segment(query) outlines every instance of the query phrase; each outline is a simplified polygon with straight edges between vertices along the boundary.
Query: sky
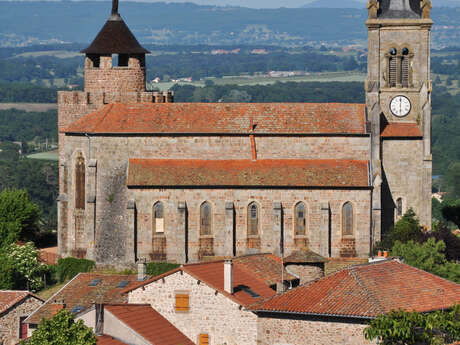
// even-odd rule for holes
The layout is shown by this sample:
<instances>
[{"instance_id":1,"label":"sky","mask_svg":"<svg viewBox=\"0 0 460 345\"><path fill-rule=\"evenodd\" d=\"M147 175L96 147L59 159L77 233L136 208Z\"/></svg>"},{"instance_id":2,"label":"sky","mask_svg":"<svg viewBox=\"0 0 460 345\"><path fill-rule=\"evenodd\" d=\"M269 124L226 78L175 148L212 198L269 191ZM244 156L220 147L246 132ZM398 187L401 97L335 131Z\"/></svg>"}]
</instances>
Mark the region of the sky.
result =
<instances>
[{"instance_id":1,"label":"sky","mask_svg":"<svg viewBox=\"0 0 460 345\"><path fill-rule=\"evenodd\" d=\"M282 7L295 8L300 7L314 0L245 0L187 0L160 0L166 2L192 2L201 5L211 5L226 6L224 5L239 6L253 8L277 8ZM150 0L140 0L142 1L157 2ZM357 0L360 1L366 1L364 0Z\"/></svg>"}]
</instances>

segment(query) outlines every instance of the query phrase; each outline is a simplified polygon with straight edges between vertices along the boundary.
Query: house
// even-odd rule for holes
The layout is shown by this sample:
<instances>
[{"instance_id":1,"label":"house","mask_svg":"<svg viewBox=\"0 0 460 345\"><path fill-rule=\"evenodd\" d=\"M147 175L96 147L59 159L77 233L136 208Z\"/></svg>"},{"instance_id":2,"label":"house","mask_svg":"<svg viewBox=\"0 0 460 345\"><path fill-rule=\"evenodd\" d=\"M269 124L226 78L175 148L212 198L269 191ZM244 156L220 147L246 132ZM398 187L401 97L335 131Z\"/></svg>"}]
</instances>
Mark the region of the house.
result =
<instances>
[{"instance_id":1,"label":"house","mask_svg":"<svg viewBox=\"0 0 460 345\"><path fill-rule=\"evenodd\" d=\"M399 309L421 312L449 309L454 303L460 303L460 285L424 271L405 264L395 259L386 259L366 264L350 267L312 283L300 286L285 293L277 295L252 305L249 309L258 316L257 345L285 344L296 345L311 343L328 345L337 344L363 345L372 343L364 339L363 330L369 321L378 316Z\"/></svg>"},{"instance_id":2,"label":"house","mask_svg":"<svg viewBox=\"0 0 460 345\"><path fill-rule=\"evenodd\" d=\"M129 303L148 303L158 312L190 339L200 345L209 344L232 344L236 345L257 344L257 315L246 309L258 301L274 296L276 292L276 285L280 282L282 273L281 259L271 254L260 254L244 256L233 260L225 260L185 265L159 276L146 280L126 289ZM283 277L288 286L296 281L296 277L284 271Z\"/></svg>"},{"instance_id":3,"label":"house","mask_svg":"<svg viewBox=\"0 0 460 345\"><path fill-rule=\"evenodd\" d=\"M5 345L17 344L20 339L24 339L28 337L28 329L27 325L24 321L32 312L42 305L44 301L39 297L28 291L20 291L0 290L0 344Z\"/></svg>"},{"instance_id":4,"label":"house","mask_svg":"<svg viewBox=\"0 0 460 345\"><path fill-rule=\"evenodd\" d=\"M137 275L115 275L95 273L79 273L63 287L46 301L46 302L33 312L24 322L29 325L29 336L36 329L39 323L42 318L51 318L61 310L66 309L77 315L91 307L96 303L122 303L127 302L127 296L121 293L123 289L134 285L137 281Z\"/></svg>"},{"instance_id":5,"label":"house","mask_svg":"<svg viewBox=\"0 0 460 345\"><path fill-rule=\"evenodd\" d=\"M157 312L148 304L98 304L80 314L77 318L83 320L86 325L92 328L98 336L98 345L115 345L119 344L144 345L193 345L195 344L166 319Z\"/></svg>"}]
</instances>

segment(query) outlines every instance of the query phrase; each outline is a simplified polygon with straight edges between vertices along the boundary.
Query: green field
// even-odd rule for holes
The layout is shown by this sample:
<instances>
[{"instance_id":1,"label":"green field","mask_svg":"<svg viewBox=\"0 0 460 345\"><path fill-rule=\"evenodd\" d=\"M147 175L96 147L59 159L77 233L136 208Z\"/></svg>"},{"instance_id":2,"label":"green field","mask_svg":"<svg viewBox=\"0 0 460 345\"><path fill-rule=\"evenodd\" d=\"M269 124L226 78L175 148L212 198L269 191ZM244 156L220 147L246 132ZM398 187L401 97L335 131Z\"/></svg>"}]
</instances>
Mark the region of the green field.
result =
<instances>
[{"instance_id":1,"label":"green field","mask_svg":"<svg viewBox=\"0 0 460 345\"><path fill-rule=\"evenodd\" d=\"M44 152L32 154L27 156L27 158L33 159L48 160L54 161L58 161L58 151L56 150L52 151Z\"/></svg>"},{"instance_id":2,"label":"green field","mask_svg":"<svg viewBox=\"0 0 460 345\"><path fill-rule=\"evenodd\" d=\"M326 72L324 73L312 73L309 75L304 76L282 77L247 76L231 76L220 78L207 78L213 81L215 85L228 85L228 84L241 86L252 85L267 85L274 84L278 82L334 82L332 81L340 82L364 82L366 75L365 73L357 72ZM151 84L152 87L161 91L166 91L176 84L172 82L161 82L156 84ZM192 85L198 87L205 87L205 80L199 80L201 81L189 82L179 82L178 85Z\"/></svg>"}]
</instances>

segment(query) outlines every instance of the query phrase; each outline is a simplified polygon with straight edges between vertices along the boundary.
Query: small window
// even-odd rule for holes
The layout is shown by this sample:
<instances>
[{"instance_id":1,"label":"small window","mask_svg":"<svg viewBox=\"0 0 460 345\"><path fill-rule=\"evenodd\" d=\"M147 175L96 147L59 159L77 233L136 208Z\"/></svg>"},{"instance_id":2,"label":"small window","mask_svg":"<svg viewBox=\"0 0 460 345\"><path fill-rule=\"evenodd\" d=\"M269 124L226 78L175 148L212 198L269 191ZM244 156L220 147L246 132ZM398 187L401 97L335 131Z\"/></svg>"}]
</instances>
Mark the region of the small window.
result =
<instances>
[{"instance_id":1,"label":"small window","mask_svg":"<svg viewBox=\"0 0 460 345\"><path fill-rule=\"evenodd\" d=\"M75 168L75 205L76 209L85 209L85 162L81 152L80 152L77 157Z\"/></svg>"},{"instance_id":2,"label":"small window","mask_svg":"<svg viewBox=\"0 0 460 345\"><path fill-rule=\"evenodd\" d=\"M295 207L295 234L298 235L305 235L306 233L306 210L305 205L303 202L299 202Z\"/></svg>"},{"instance_id":3,"label":"small window","mask_svg":"<svg viewBox=\"0 0 460 345\"><path fill-rule=\"evenodd\" d=\"M127 54L119 54L118 57L118 66L121 67L127 67L129 62L129 55Z\"/></svg>"},{"instance_id":4,"label":"small window","mask_svg":"<svg viewBox=\"0 0 460 345\"><path fill-rule=\"evenodd\" d=\"M28 324L24 322L27 317L20 317L20 321L19 338L22 339L26 339L28 336Z\"/></svg>"},{"instance_id":5,"label":"small window","mask_svg":"<svg viewBox=\"0 0 460 345\"><path fill-rule=\"evenodd\" d=\"M347 235L348 236L353 235L353 207L351 203L352 202L347 202L343 205L342 216L342 229L343 235Z\"/></svg>"},{"instance_id":6,"label":"small window","mask_svg":"<svg viewBox=\"0 0 460 345\"><path fill-rule=\"evenodd\" d=\"M94 279L87 285L90 286L97 286L101 281L101 279Z\"/></svg>"},{"instance_id":7,"label":"small window","mask_svg":"<svg viewBox=\"0 0 460 345\"><path fill-rule=\"evenodd\" d=\"M164 208L162 202L158 202L154 205L153 210L153 217L152 224L153 232L156 233L164 233Z\"/></svg>"},{"instance_id":8,"label":"small window","mask_svg":"<svg viewBox=\"0 0 460 345\"><path fill-rule=\"evenodd\" d=\"M201 231L201 235L210 235L212 234L211 230L212 218L212 210L211 205L209 202L205 202L201 205L200 210L200 219Z\"/></svg>"},{"instance_id":9,"label":"small window","mask_svg":"<svg viewBox=\"0 0 460 345\"><path fill-rule=\"evenodd\" d=\"M207 334L199 334L199 345L209 345L209 335Z\"/></svg>"},{"instance_id":10,"label":"small window","mask_svg":"<svg viewBox=\"0 0 460 345\"><path fill-rule=\"evenodd\" d=\"M257 236L259 233L259 208L257 204L253 202L248 207L248 235L251 236Z\"/></svg>"},{"instance_id":11,"label":"small window","mask_svg":"<svg viewBox=\"0 0 460 345\"><path fill-rule=\"evenodd\" d=\"M90 67L95 68L99 68L100 66L100 55L88 55L88 58L90 62Z\"/></svg>"},{"instance_id":12,"label":"small window","mask_svg":"<svg viewBox=\"0 0 460 345\"><path fill-rule=\"evenodd\" d=\"M401 217L403 213L403 205L402 198L398 198L396 203L397 209L397 216Z\"/></svg>"},{"instance_id":13,"label":"small window","mask_svg":"<svg viewBox=\"0 0 460 345\"><path fill-rule=\"evenodd\" d=\"M189 311L189 294L183 293L176 293L175 298L175 308L176 312L185 312Z\"/></svg>"}]
</instances>

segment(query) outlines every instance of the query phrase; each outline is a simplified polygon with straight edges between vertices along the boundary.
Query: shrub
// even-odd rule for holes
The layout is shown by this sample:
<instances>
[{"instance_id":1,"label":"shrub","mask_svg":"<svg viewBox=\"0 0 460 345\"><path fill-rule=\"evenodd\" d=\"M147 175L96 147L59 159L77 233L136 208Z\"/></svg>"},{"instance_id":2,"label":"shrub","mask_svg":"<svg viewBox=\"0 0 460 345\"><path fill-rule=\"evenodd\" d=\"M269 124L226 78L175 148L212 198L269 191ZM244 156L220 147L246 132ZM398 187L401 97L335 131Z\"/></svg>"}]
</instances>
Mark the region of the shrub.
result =
<instances>
[{"instance_id":1,"label":"shrub","mask_svg":"<svg viewBox=\"0 0 460 345\"><path fill-rule=\"evenodd\" d=\"M79 273L84 272L88 272L95 266L95 262L90 260L85 259L81 259L71 257L67 258L61 259L58 260L57 271L58 281L63 282L68 279L71 279Z\"/></svg>"},{"instance_id":2,"label":"shrub","mask_svg":"<svg viewBox=\"0 0 460 345\"><path fill-rule=\"evenodd\" d=\"M168 263L164 262L157 263L153 262L154 263L148 263L146 269L146 273L149 275L156 276L162 274L178 267L180 266L177 264Z\"/></svg>"}]
</instances>

